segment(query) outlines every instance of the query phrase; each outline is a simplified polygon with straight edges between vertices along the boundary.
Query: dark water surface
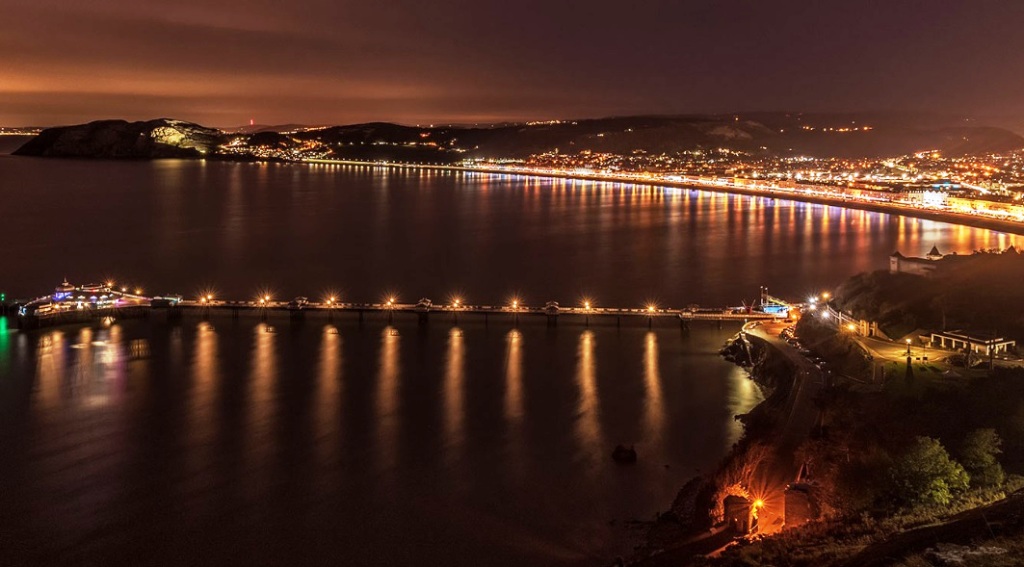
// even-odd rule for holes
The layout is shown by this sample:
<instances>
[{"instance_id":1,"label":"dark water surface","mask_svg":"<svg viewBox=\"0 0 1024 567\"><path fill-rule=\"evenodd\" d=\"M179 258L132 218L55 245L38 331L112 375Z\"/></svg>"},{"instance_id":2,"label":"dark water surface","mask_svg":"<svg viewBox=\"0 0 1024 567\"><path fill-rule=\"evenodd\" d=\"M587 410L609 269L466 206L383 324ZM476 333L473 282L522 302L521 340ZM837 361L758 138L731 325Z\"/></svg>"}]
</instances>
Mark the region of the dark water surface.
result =
<instances>
[{"instance_id":1,"label":"dark water surface","mask_svg":"<svg viewBox=\"0 0 1024 567\"><path fill-rule=\"evenodd\" d=\"M313 314L302 321L187 317L176 324L155 318L19 333L6 318L0 324L0 564L105 564L600 565L629 547L630 519L651 519L695 471L711 469L741 433L733 418L761 398L741 372L714 354L736 328L696 327L686 334L669 321L647 326L562 324L552 329L539 322L435 317L424 327L411 317L356 319ZM586 294L598 304L632 308L651 300L670 306L736 304L754 299L761 284L781 295L802 296L860 271L885 267L893 249L919 254L936 244L945 251L1008 246L1015 237L980 229L793 202L611 184L349 167L160 161L118 163L0 157L0 188L4 217L0 289L20 298L47 293L64 275L76 283L110 278L157 293L214 290L218 297L248 299L264 288L281 298L335 292L352 301L375 300L387 292L413 302L424 295L440 302L457 293L470 303L500 304L515 293L534 306L552 298L571 305ZM615 466L608 454L620 442L636 443L641 460L633 467Z\"/></svg>"}]
</instances>

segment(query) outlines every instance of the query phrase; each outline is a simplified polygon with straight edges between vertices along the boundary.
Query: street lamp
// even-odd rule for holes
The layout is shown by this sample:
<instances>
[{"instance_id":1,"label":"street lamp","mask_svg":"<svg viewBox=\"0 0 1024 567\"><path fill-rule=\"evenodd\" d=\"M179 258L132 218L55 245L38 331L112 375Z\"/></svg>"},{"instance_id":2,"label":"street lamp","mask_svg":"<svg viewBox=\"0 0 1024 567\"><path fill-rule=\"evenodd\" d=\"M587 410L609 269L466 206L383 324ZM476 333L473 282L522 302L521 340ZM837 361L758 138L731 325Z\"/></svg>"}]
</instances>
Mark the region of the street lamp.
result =
<instances>
[{"instance_id":1,"label":"street lamp","mask_svg":"<svg viewBox=\"0 0 1024 567\"><path fill-rule=\"evenodd\" d=\"M906 353L908 357L911 356L911 339L907 338L906 341L907 349Z\"/></svg>"}]
</instances>

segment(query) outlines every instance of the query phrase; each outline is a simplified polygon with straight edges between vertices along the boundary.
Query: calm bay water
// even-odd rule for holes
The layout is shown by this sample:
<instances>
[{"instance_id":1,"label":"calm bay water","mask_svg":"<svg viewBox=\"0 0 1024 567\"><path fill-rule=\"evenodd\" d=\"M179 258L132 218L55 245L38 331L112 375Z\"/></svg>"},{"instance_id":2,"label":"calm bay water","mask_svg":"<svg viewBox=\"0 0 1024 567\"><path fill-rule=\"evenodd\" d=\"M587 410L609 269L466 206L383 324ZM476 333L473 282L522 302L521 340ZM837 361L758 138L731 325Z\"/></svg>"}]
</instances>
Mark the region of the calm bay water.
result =
<instances>
[{"instance_id":1,"label":"calm bay water","mask_svg":"<svg viewBox=\"0 0 1024 567\"><path fill-rule=\"evenodd\" d=\"M5 564L295 564L599 565L629 547L630 519L651 519L695 471L711 469L741 433L732 417L757 403L761 396L741 372L714 354L735 328L696 327L686 334L671 323L617 328L611 324L545 326L541 323L435 317L424 327L411 318L335 318L318 315L304 319L133 320L24 333L0 318L0 561ZM109 278L156 293L214 290L218 297L248 299L264 288L281 297L335 292L352 301L374 300L389 292L412 302L424 295L442 303L455 292L471 303L498 304L515 294L533 306L552 299L571 305L585 295L604 306L734 304L755 299L760 284L781 295L800 296L861 271L885 267L893 249L922 254L933 245L961 252L1016 243L1013 236L933 222L788 202L623 185L355 167L179 162L54 161L0 157L0 197L4 205L4 254L0 286L10 296L42 295L65 276L78 283ZM608 456L615 443L636 443L641 461L634 467L617 467Z\"/></svg>"}]
</instances>

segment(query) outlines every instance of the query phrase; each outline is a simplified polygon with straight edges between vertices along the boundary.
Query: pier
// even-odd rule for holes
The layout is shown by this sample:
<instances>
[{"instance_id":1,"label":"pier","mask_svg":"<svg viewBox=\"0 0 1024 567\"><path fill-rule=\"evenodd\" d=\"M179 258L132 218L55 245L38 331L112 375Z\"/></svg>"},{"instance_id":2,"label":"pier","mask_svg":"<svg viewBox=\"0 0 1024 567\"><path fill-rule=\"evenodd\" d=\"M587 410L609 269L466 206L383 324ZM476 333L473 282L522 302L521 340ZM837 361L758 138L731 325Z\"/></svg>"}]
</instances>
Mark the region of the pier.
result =
<instances>
[{"instance_id":1,"label":"pier","mask_svg":"<svg viewBox=\"0 0 1024 567\"><path fill-rule=\"evenodd\" d=\"M554 327L562 316L589 325L592 319L621 325L623 321L646 321L649 326L656 320L677 320L684 329L692 321L718 322L787 319L791 305L766 294L763 288L761 306L709 308L705 307L665 308L653 304L637 307L599 307L587 302L580 306L564 306L555 301L550 301L541 306L528 306L515 299L505 305L467 304L456 298L445 304L437 304L426 298L414 303L403 303L392 297L377 303L340 302L335 296L313 302L302 296L286 302L265 296L252 300L224 300L208 295L193 299L186 299L180 296L149 296L116 289L111 285L94 285L74 286L65 281L52 294L29 301L16 310L19 327L26 329L85 321L93 319L147 316L153 312L180 315L187 312L204 315L228 313L235 317L243 313L266 317L274 313L287 313L294 317L302 317L309 313L319 313L329 316L351 314L362 320L368 315L375 314L389 319L398 314L415 314L423 324L433 317L443 317L455 321L464 316L478 317L487 322L493 316L516 322L521 318L544 319Z\"/></svg>"}]
</instances>

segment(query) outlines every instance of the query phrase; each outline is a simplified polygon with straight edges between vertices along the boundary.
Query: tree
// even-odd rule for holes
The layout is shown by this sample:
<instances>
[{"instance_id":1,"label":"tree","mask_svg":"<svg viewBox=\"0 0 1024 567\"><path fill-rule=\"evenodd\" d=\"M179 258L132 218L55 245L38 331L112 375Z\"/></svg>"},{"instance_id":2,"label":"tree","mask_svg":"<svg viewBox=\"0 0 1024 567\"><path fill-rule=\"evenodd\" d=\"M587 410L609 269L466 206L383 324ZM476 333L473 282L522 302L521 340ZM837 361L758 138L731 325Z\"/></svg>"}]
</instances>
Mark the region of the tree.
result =
<instances>
[{"instance_id":1,"label":"tree","mask_svg":"<svg viewBox=\"0 0 1024 567\"><path fill-rule=\"evenodd\" d=\"M1001 454L1002 439L998 435L994 429L987 429L977 429L968 434L961 445L960 454L960 460L963 466L970 476L972 484L984 487L1001 485L1005 478L1005 474L996 456Z\"/></svg>"},{"instance_id":2,"label":"tree","mask_svg":"<svg viewBox=\"0 0 1024 567\"><path fill-rule=\"evenodd\" d=\"M947 505L955 494L968 488L970 478L962 466L951 458L947 451L937 439L919 436L915 438L908 448L894 463L890 471L891 489L895 502L912 505L917 504L932 504Z\"/></svg>"}]
</instances>

